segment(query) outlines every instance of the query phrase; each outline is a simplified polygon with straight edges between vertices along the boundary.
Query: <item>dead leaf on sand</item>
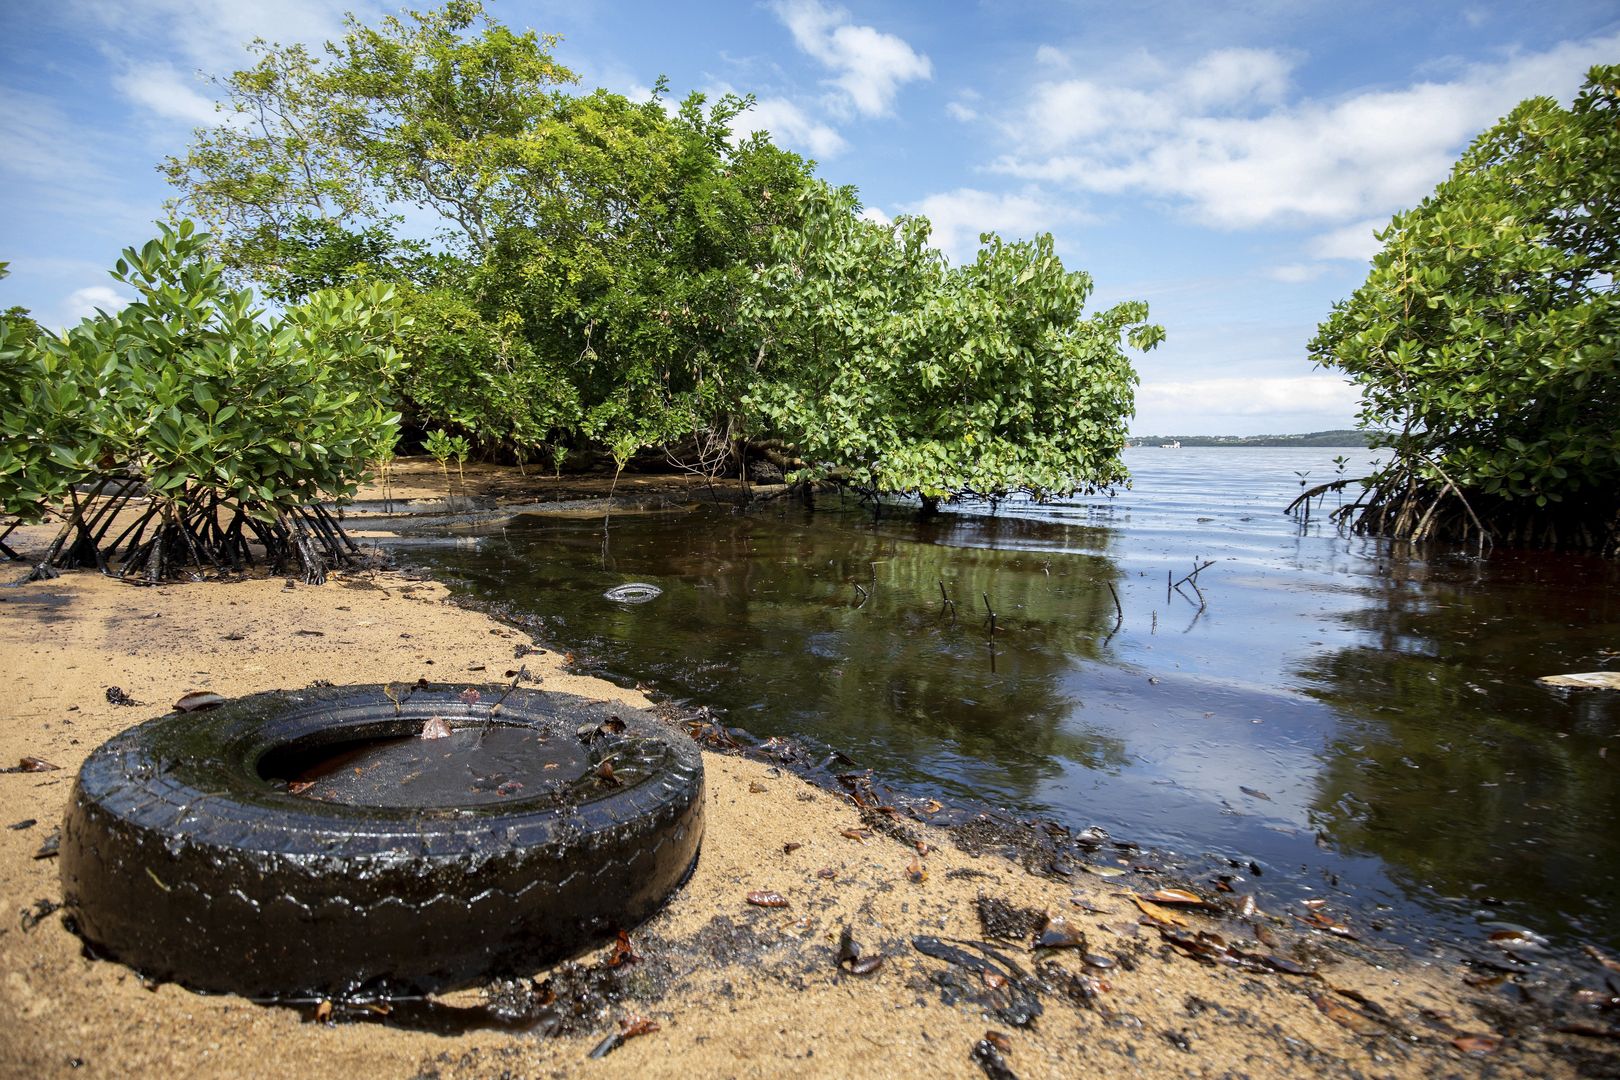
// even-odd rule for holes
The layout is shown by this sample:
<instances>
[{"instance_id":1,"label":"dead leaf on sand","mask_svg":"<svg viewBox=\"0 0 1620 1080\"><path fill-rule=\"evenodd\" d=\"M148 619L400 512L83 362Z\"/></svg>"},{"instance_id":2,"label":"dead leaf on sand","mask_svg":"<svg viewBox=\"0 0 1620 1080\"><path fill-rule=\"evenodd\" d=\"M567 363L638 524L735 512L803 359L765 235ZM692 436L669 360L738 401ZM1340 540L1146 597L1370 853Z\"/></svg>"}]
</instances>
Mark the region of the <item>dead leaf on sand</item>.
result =
<instances>
[{"instance_id":1,"label":"dead leaf on sand","mask_svg":"<svg viewBox=\"0 0 1620 1080\"><path fill-rule=\"evenodd\" d=\"M1459 1036L1451 1040L1452 1045L1464 1053L1474 1056L1481 1056L1495 1052L1500 1048L1501 1039L1495 1035L1487 1034L1468 1034Z\"/></svg>"},{"instance_id":2,"label":"dead leaf on sand","mask_svg":"<svg viewBox=\"0 0 1620 1080\"><path fill-rule=\"evenodd\" d=\"M1365 1014L1325 995L1312 995L1311 1000L1322 1013L1337 1023L1358 1035L1381 1035L1386 1029L1380 1022Z\"/></svg>"},{"instance_id":3,"label":"dead leaf on sand","mask_svg":"<svg viewBox=\"0 0 1620 1080\"><path fill-rule=\"evenodd\" d=\"M1126 895L1144 915L1158 924L1175 927L1184 927L1188 925L1185 920L1171 910L1154 903L1138 895L1131 893Z\"/></svg>"}]
</instances>

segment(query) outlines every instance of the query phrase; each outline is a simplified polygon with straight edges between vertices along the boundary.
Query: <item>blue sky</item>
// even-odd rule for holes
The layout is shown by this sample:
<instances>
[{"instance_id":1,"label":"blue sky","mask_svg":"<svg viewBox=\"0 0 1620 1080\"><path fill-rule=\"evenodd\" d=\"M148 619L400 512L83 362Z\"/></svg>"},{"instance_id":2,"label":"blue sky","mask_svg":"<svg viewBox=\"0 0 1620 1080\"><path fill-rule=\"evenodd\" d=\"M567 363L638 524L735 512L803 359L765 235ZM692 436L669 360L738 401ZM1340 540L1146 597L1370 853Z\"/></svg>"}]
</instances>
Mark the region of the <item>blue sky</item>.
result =
<instances>
[{"instance_id":1,"label":"blue sky","mask_svg":"<svg viewBox=\"0 0 1620 1080\"><path fill-rule=\"evenodd\" d=\"M792 0L754 4L495 0L492 14L507 23L565 35L558 56L590 85L641 95L662 73L678 97L689 90L754 92L760 102L749 123L817 161L826 179L858 186L871 214L927 213L937 242L954 260L970 259L981 229L1016 237L1052 231L1067 265L1094 275L1097 302L1146 298L1169 341L1141 359L1136 433L1264 433L1349 426L1355 393L1305 360L1305 344L1334 301L1348 295L1365 275L1374 229L1430 191L1471 138L1527 95L1570 99L1590 64L1620 62L1620 8L1609 2L1431 4L1288 2L1134 4L1011 0L983 4ZM242 42L254 36L315 43L338 34L345 9L368 21L393 5L297 0L258 4L212 0L11 0L0 5L0 254L14 274L0 285L0 307L21 304L56 326L120 301L106 270L122 247L145 240L168 192L152 166L213 116L201 72L226 73L243 64Z\"/></svg>"}]
</instances>

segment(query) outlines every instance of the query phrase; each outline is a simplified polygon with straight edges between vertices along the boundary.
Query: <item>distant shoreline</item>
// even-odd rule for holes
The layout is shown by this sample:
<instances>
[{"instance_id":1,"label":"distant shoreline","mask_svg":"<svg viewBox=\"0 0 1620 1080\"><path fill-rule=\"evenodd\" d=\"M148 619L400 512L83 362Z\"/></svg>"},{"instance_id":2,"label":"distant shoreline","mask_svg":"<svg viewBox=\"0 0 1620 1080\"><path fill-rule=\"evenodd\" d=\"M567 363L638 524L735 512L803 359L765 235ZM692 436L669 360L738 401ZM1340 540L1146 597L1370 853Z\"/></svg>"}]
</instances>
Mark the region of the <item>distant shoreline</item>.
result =
<instances>
[{"instance_id":1,"label":"distant shoreline","mask_svg":"<svg viewBox=\"0 0 1620 1080\"><path fill-rule=\"evenodd\" d=\"M1339 429L1303 434L1243 436L1144 435L1130 437L1127 447L1176 448L1205 447L1333 447L1366 448L1371 445L1371 438L1382 433L1355 429Z\"/></svg>"}]
</instances>

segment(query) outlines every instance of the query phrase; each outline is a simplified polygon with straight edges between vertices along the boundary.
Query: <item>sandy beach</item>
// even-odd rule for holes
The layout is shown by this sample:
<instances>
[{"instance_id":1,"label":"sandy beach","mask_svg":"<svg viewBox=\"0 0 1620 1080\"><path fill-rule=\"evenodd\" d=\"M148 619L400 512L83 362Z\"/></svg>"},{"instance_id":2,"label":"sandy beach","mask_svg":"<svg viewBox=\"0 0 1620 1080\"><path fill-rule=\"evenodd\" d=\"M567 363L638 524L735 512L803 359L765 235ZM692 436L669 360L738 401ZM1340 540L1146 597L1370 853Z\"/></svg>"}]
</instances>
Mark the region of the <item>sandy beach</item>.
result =
<instances>
[{"instance_id":1,"label":"sandy beach","mask_svg":"<svg viewBox=\"0 0 1620 1080\"><path fill-rule=\"evenodd\" d=\"M199 689L230 696L313 683L484 682L511 666L519 647L542 648L520 631L449 603L445 587L394 571L341 572L319 587L267 577L140 586L84 571L0 591L0 671L9 713L0 730L0 766L39 757L58 769L0 774L0 1076L225 1077L274 1075L399 1077L714 1076L1572 1076L1617 1068L1609 1041L1552 1031L1486 987L1468 987L1460 973L1343 941L1282 911L1225 916L1135 902L1167 884L1133 872L1043 878L914 814L892 835L871 828L849 795L820 788L767 761L706 750L707 828L696 872L663 911L629 935L639 961L605 977L605 948L576 959L615 989L558 1036L482 1029L447 1036L368 1023L316 1023L304 1012L150 983L116 962L88 959L53 905L63 900L55 859L36 856L61 821L77 767L100 742ZM917 949L917 936L988 942L1038 984L1039 1016L1023 1016L994 977ZM644 695L570 672L565 658L550 650L523 657L539 687L645 707ZM1209 962L1182 944L1203 930L1251 955L1275 956L1311 975ZM1031 949L1030 936L1053 915L1085 935L1085 947ZM845 929L882 963L864 976L838 966L839 939ZM415 462L400 475L394 496L442 492L437 471ZM658 1025L597 1060L587 1055L632 1017ZM581 981L580 968L534 973L561 989ZM758 889L781 893L789 906L764 909L746 901ZM15 533L14 547L40 551L48 529ZM447 1005L477 1005L485 994L476 987L446 997Z\"/></svg>"}]
</instances>

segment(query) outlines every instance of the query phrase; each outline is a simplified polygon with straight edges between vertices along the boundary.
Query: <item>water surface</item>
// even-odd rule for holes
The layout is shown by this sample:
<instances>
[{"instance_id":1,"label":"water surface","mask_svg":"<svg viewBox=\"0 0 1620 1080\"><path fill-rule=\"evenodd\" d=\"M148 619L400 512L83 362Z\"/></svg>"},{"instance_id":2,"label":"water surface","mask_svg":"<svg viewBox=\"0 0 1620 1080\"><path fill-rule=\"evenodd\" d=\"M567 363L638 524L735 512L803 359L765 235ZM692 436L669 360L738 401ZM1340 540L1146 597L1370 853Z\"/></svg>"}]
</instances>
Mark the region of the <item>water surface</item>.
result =
<instances>
[{"instance_id":1,"label":"water surface","mask_svg":"<svg viewBox=\"0 0 1620 1080\"><path fill-rule=\"evenodd\" d=\"M814 514L786 501L744 511L714 506L603 522L530 516L469 544L415 554L471 594L540 615L551 639L616 674L725 711L727 722L758 734L816 738L903 783L1091 826L1170 851L1258 860L1279 903L1314 890L1391 925L1478 939L1482 920L1512 920L1561 937L1620 947L1620 836L1612 827L1620 801L1620 695L1553 693L1534 684L1536 675L1620 667L1620 571L1599 559L1506 553L1415 558L1382 542L1342 537L1318 515L1307 528L1280 513L1300 485L1334 478L1334 455L1350 456L1349 476L1365 470L1369 453L1357 449L1139 449L1127 451L1134 489L1057 504L1002 504L995 513L948 513L927 523L830 501ZM645 605L614 604L601 593L631 580L657 584L664 594ZM1169 587L1208 561L1192 584Z\"/></svg>"}]
</instances>

